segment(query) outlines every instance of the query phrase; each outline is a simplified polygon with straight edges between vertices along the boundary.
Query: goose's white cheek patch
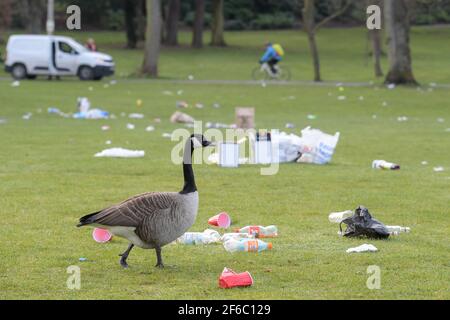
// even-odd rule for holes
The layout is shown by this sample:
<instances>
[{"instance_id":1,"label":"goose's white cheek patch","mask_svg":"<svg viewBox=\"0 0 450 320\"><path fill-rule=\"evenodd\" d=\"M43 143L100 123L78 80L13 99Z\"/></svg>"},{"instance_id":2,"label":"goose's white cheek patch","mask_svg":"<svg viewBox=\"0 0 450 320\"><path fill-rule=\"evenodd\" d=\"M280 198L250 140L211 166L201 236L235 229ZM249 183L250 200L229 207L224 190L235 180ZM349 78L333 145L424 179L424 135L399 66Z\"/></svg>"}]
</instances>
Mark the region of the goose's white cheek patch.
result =
<instances>
[{"instance_id":1,"label":"goose's white cheek patch","mask_svg":"<svg viewBox=\"0 0 450 320\"><path fill-rule=\"evenodd\" d=\"M196 148L201 148L202 146L202 145L197 138L193 137L195 138L192 138L193 143L193 147Z\"/></svg>"}]
</instances>

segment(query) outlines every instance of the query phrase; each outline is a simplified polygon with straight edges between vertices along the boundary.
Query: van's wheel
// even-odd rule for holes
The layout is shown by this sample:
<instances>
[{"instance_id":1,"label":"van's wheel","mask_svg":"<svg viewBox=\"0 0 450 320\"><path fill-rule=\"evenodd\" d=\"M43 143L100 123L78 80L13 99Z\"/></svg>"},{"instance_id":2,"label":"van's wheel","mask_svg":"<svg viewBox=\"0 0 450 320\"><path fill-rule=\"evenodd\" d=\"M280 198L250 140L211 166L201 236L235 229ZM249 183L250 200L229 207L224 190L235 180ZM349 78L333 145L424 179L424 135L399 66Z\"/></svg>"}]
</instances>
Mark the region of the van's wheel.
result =
<instances>
[{"instance_id":1,"label":"van's wheel","mask_svg":"<svg viewBox=\"0 0 450 320\"><path fill-rule=\"evenodd\" d=\"M79 68L78 75L80 80L93 80L94 78L94 72L92 68L87 66L83 66Z\"/></svg>"},{"instance_id":2,"label":"van's wheel","mask_svg":"<svg viewBox=\"0 0 450 320\"><path fill-rule=\"evenodd\" d=\"M27 72L26 67L22 64L15 64L12 68L11 74L14 79L19 80L23 79L27 77Z\"/></svg>"},{"instance_id":3,"label":"van's wheel","mask_svg":"<svg viewBox=\"0 0 450 320\"><path fill-rule=\"evenodd\" d=\"M37 78L37 75L27 75L26 77L28 78L26 79L33 80Z\"/></svg>"},{"instance_id":4,"label":"van's wheel","mask_svg":"<svg viewBox=\"0 0 450 320\"><path fill-rule=\"evenodd\" d=\"M102 80L103 76L98 76L94 77L94 80L98 81Z\"/></svg>"}]
</instances>

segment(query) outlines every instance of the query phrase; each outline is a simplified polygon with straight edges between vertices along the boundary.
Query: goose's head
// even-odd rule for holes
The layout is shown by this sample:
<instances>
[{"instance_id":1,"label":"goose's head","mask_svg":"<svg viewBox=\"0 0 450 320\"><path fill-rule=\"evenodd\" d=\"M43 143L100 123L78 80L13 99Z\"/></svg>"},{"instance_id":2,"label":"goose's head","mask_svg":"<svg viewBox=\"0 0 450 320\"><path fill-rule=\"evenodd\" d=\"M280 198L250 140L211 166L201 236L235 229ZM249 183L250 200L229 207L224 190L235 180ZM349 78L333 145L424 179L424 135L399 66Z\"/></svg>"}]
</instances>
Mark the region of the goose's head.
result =
<instances>
[{"instance_id":1,"label":"goose's head","mask_svg":"<svg viewBox=\"0 0 450 320\"><path fill-rule=\"evenodd\" d=\"M214 146L214 143L208 140L201 134L192 134L190 138L191 142L191 146L194 148L201 148L210 146Z\"/></svg>"}]
</instances>

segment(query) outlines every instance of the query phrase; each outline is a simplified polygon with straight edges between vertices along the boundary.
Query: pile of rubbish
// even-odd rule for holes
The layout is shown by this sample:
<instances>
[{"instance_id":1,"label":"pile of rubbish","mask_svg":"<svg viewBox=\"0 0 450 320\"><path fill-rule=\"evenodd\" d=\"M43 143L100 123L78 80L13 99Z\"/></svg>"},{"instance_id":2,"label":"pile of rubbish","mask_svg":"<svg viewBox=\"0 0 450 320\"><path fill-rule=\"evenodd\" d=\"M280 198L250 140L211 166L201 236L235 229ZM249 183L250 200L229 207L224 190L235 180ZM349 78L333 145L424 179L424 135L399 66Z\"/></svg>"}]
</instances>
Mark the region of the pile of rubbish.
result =
<instances>
[{"instance_id":1,"label":"pile of rubbish","mask_svg":"<svg viewBox=\"0 0 450 320\"><path fill-rule=\"evenodd\" d=\"M354 211L350 210L347 210L339 212L333 212L329 214L328 218L331 223L339 223L339 230L338 234L343 237L354 238L383 239L387 239L389 236L398 235L401 233L410 233L410 227L394 226L387 226L373 217L365 206L358 206ZM354 248L348 248L347 253L360 252L376 252L378 249L371 244L364 244ZM346 225L346 229L342 231L342 224Z\"/></svg>"},{"instance_id":2,"label":"pile of rubbish","mask_svg":"<svg viewBox=\"0 0 450 320\"><path fill-rule=\"evenodd\" d=\"M240 153L239 146L247 139L242 139L236 143L225 142L219 144L219 152L211 154L208 158L209 162L217 164L224 167L237 167L241 164L247 163L252 164L263 164L293 162L302 163L310 163L322 165L330 162L338 142L340 134L337 132L333 135L327 134L317 129L307 127L301 130L301 136L298 136L293 133L289 134L275 130L262 134L258 133L255 135L251 133L247 136L250 144L250 158L239 158Z\"/></svg>"}]
</instances>

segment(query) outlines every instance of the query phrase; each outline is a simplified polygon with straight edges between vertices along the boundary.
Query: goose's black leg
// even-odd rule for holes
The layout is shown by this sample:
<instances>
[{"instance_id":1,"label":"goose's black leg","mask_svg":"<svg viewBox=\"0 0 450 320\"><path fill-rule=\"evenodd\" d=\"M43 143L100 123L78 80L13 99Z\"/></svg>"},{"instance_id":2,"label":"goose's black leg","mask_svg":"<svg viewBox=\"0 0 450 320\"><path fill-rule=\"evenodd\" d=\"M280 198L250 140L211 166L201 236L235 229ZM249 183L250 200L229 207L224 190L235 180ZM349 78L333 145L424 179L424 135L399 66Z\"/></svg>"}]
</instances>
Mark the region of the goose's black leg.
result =
<instances>
[{"instance_id":1,"label":"goose's black leg","mask_svg":"<svg viewBox=\"0 0 450 320\"><path fill-rule=\"evenodd\" d=\"M157 257L157 263L155 267L164 268L164 265L162 260L161 251L161 247L157 246L156 245L155 249Z\"/></svg>"},{"instance_id":2,"label":"goose's black leg","mask_svg":"<svg viewBox=\"0 0 450 320\"><path fill-rule=\"evenodd\" d=\"M125 252L121 254L118 255L121 256L120 261L120 265L124 268L128 268L128 265L126 261L130 252L134 246L134 244L130 244Z\"/></svg>"}]
</instances>

